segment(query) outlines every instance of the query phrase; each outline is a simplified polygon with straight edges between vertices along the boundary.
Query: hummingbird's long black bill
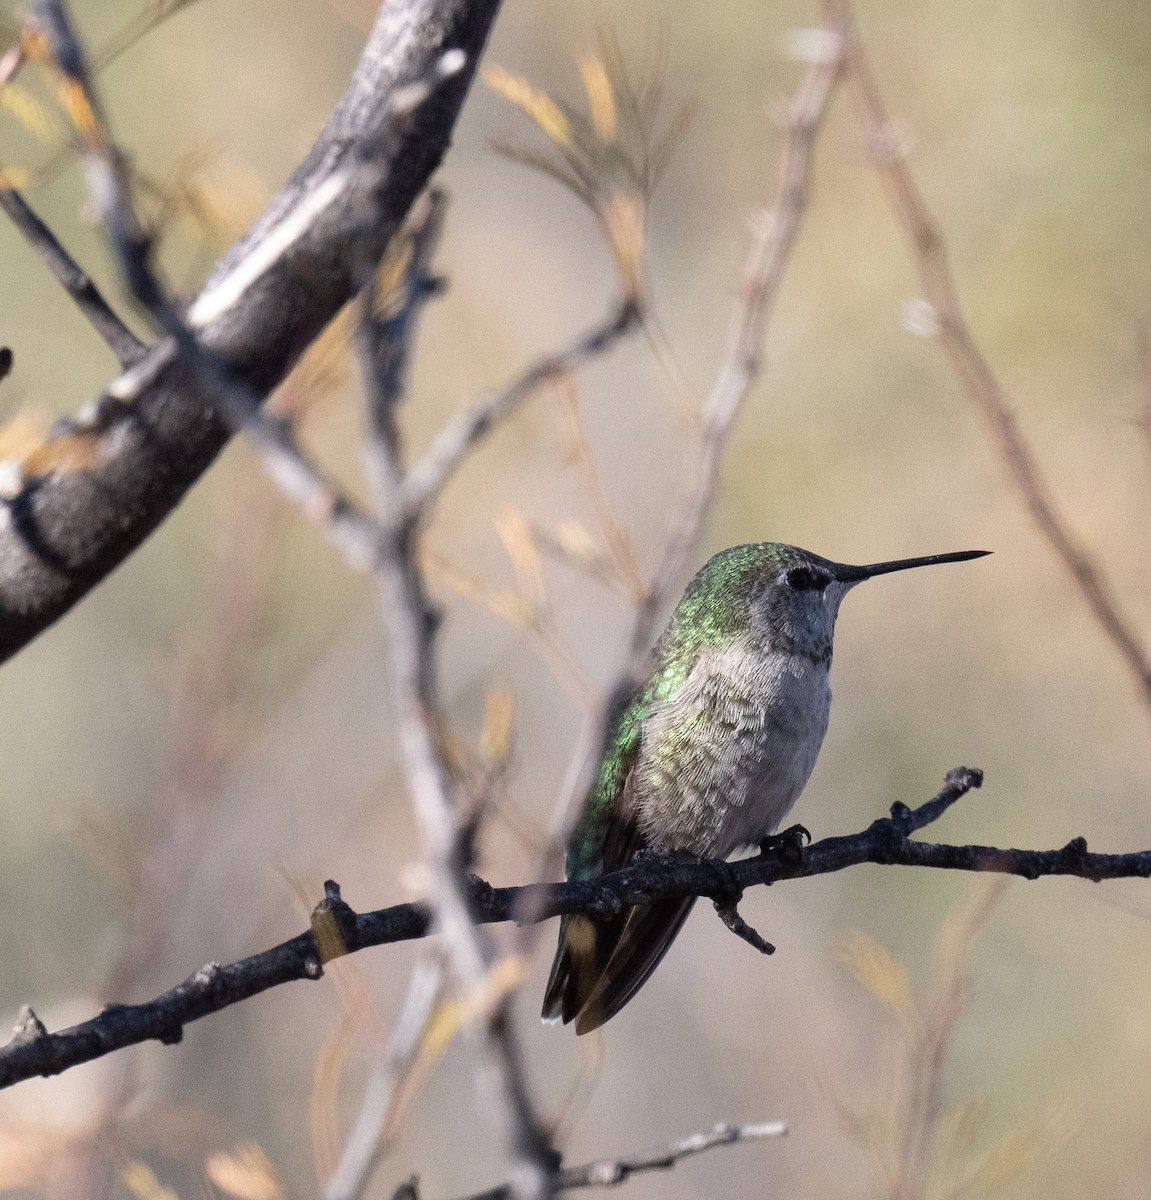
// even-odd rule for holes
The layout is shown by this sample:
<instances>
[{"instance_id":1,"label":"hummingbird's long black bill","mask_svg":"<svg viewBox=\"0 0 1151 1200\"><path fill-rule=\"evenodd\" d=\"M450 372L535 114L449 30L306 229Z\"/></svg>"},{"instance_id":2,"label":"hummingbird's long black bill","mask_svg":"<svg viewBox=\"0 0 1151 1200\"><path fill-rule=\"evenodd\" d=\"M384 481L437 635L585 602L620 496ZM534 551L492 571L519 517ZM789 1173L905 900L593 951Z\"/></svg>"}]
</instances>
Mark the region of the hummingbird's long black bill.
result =
<instances>
[{"instance_id":1,"label":"hummingbird's long black bill","mask_svg":"<svg viewBox=\"0 0 1151 1200\"><path fill-rule=\"evenodd\" d=\"M860 566L842 565L837 570L837 578L843 582L858 582L875 576L913 568L944 563L967 561L988 555L989 551L975 550L927 556Z\"/></svg>"}]
</instances>

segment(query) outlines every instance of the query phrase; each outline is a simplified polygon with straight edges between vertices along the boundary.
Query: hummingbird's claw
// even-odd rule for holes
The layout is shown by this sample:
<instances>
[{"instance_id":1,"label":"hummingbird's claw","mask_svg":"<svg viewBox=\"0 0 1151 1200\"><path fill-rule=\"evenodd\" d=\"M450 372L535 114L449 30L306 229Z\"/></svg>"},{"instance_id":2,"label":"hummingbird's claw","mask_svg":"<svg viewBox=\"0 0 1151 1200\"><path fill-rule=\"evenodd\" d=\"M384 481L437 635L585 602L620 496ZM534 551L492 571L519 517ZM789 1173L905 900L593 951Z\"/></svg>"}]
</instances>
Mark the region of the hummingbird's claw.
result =
<instances>
[{"instance_id":1,"label":"hummingbird's claw","mask_svg":"<svg viewBox=\"0 0 1151 1200\"><path fill-rule=\"evenodd\" d=\"M796 824L778 833L765 837L760 843L760 852L765 855L776 855L792 865L802 866L805 846L812 841L810 832L802 824Z\"/></svg>"}]
</instances>

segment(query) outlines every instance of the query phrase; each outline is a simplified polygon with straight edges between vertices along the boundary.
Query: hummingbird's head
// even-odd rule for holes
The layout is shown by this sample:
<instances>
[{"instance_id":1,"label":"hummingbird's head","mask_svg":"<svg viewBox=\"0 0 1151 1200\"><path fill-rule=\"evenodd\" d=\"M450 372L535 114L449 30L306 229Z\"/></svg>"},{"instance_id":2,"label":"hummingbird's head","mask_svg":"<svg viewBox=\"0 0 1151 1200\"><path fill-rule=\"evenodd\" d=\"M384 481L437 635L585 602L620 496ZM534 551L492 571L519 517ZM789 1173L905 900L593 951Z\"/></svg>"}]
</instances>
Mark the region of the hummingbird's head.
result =
<instances>
[{"instance_id":1,"label":"hummingbird's head","mask_svg":"<svg viewBox=\"0 0 1151 1200\"><path fill-rule=\"evenodd\" d=\"M830 663L835 622L843 596L860 580L841 577L841 565L796 547L770 542L746 548L758 552L762 571L756 588L749 593L748 630L767 650L793 654L825 665Z\"/></svg>"},{"instance_id":2,"label":"hummingbird's head","mask_svg":"<svg viewBox=\"0 0 1151 1200\"><path fill-rule=\"evenodd\" d=\"M676 615L706 641L751 638L766 650L790 653L825 664L830 661L835 623L841 601L850 589L873 576L928 565L972 559L988 552L968 551L859 566L837 563L793 546L775 543L760 543L732 547L712 557L693 580Z\"/></svg>"}]
</instances>

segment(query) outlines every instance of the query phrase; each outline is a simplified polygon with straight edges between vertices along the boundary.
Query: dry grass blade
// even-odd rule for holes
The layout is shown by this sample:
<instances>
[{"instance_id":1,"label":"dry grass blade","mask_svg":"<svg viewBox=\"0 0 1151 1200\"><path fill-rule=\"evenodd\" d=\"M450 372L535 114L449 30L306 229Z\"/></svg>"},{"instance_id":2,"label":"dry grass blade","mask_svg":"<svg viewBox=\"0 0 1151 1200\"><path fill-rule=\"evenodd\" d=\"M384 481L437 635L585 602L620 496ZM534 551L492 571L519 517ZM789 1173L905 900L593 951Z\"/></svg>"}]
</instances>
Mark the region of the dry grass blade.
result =
<instances>
[{"instance_id":1,"label":"dry grass blade","mask_svg":"<svg viewBox=\"0 0 1151 1200\"><path fill-rule=\"evenodd\" d=\"M615 581L636 604L642 601L646 588L632 539L626 527L614 514L605 494L602 481L581 416L578 388L570 377L562 382L558 391L561 402L560 410L571 460L579 472L582 486L607 551L607 561ZM581 557L589 564L598 561L593 547L581 541L577 532L581 527L562 526L558 532L560 546L572 553L578 562Z\"/></svg>"}]
</instances>

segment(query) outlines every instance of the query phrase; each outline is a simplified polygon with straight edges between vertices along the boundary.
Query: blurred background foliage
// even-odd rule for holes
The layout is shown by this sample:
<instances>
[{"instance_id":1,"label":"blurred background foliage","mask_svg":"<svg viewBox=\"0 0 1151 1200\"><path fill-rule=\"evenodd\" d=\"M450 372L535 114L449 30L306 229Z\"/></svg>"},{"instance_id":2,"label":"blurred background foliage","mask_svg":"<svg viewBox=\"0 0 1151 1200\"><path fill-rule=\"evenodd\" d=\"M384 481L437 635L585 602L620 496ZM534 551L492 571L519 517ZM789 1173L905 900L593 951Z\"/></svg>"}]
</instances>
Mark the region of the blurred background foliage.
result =
<instances>
[{"instance_id":1,"label":"blurred background foliage","mask_svg":"<svg viewBox=\"0 0 1151 1200\"><path fill-rule=\"evenodd\" d=\"M382 647L368 588L269 486L250 452L235 445L141 553L0 673L4 803L0 844L0 1012L30 1001L50 1028L88 1016L101 1001L146 999L209 959L230 960L296 932L327 875L362 909L418 894L417 849L389 735ZM929 1037L944 1033L929 1195L1143 1197L1151 1164L1151 900L1145 883L1011 882L995 905L957 876L869 867L749 895L744 912L780 949L768 962L725 933L702 904L659 973L596 1045L536 1022L549 934L520 1010L539 1100L554 1115L579 1080L583 1099L563 1116L569 1162L640 1148L724 1120L786 1119L787 1140L720 1152L627 1185L630 1196L890 1196ZM855 831L897 799L915 805L958 763L984 767L988 780L933 831L945 839L1050 848L1082 833L1095 850L1151 845L1148 711L1021 507L938 347L901 329L901 305L917 291L911 262L841 95L818 150L814 197L770 333L766 373L736 429L706 540L693 561L735 541L781 539L857 563L975 546L996 551L985 563L875 582L849 599L839 629L830 735L797 815L817 836ZM1139 352L1151 328L1150 7L1124 0L952 4L893 0L857 12L890 108L912 143L911 165L947 236L966 309L1068 516L1105 564L1138 628L1151 621L1151 368ZM282 989L188 1028L182 1047L150 1047L0 1094L0 1186L62 1196L200 1192L206 1163L215 1186L271 1187L262 1152L290 1194L307 1195L363 1068L345 1019L352 995L369 997L386 1031L416 952L396 946L343 963L344 984ZM788 30L818 21L808 4L639 0L627 6L506 2L488 59L578 104L580 58L607 24L631 58L666 47L668 105L696 111L649 212L651 272L661 321L692 389L704 391L722 354L754 211L770 195L781 138L771 107L799 78L783 50ZM186 291L300 159L346 80L375 7L366 0L199 0L121 55L99 78L114 126L152 190L168 279ZM438 264L451 286L426 314L405 413L418 448L459 405L607 311L615 275L592 215L551 181L493 153L491 138L531 141L534 131L504 99L477 85L440 178L453 197ZM462 737L476 738L491 688L511 689L517 706L506 801L482 845L482 871L501 884L521 880L555 794L583 709L516 628L473 600L443 589L446 694ZM515 585L498 526L509 510L536 525L591 521L557 392L541 396L469 462L430 532L436 553L497 589ZM686 432L646 346L634 339L580 376L580 407L609 501L650 567L681 474ZM113 360L12 229L0 224L4 342L17 366L0 388L3 417L71 414L112 377ZM455 1195L503 1177L503 1159L471 1100L467 1055L453 1047L430 1073L373 1195L419 1171L428 1197ZM53 138L7 108L0 116L3 165L33 168L29 199L111 295L121 295L99 233L86 223L81 172ZM337 474L358 488L358 393L335 339L278 400L301 410L305 437ZM626 604L565 567L545 568L557 629L591 680L608 678L627 634ZM108 45L146 6L135 0L74 6L90 46Z\"/></svg>"}]
</instances>

